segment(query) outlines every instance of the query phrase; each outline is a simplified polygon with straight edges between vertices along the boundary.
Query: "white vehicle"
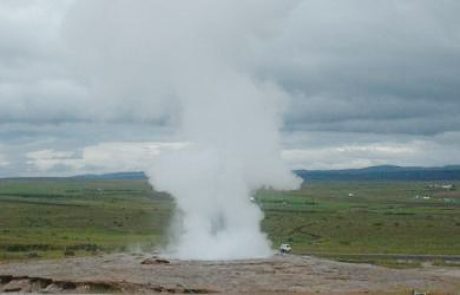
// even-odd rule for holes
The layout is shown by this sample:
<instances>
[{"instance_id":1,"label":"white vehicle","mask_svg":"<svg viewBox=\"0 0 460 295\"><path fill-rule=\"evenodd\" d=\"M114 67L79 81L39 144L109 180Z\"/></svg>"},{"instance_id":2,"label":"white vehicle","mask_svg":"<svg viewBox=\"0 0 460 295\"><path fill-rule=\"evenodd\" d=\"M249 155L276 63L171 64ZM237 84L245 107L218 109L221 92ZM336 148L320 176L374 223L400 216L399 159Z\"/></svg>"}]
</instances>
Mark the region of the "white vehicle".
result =
<instances>
[{"instance_id":1,"label":"white vehicle","mask_svg":"<svg viewBox=\"0 0 460 295\"><path fill-rule=\"evenodd\" d=\"M292 249L290 244L286 243L283 243L281 244L279 249L281 254L285 254L289 253Z\"/></svg>"}]
</instances>

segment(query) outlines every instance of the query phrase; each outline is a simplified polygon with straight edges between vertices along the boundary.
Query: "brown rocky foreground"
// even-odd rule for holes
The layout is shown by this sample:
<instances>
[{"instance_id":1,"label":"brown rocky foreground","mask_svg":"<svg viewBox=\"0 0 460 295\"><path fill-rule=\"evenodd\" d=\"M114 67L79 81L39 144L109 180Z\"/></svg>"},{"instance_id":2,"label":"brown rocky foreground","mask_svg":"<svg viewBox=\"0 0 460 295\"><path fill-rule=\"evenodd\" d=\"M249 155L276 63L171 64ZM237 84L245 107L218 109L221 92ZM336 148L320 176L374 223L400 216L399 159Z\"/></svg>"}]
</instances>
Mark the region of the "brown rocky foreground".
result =
<instances>
[{"instance_id":1,"label":"brown rocky foreground","mask_svg":"<svg viewBox=\"0 0 460 295\"><path fill-rule=\"evenodd\" d=\"M460 294L460 268L440 268L430 267L421 269L397 270L364 264L343 263L312 257L288 255L284 256L275 256L271 258L239 261L214 261L210 262L169 260L153 257L146 254L114 254L101 256L69 258L65 259L7 263L0 264L0 292L37 293L134 293L142 294L161 293L209 294L214 293L235 294L413 294L415 290L429 294Z\"/></svg>"}]
</instances>

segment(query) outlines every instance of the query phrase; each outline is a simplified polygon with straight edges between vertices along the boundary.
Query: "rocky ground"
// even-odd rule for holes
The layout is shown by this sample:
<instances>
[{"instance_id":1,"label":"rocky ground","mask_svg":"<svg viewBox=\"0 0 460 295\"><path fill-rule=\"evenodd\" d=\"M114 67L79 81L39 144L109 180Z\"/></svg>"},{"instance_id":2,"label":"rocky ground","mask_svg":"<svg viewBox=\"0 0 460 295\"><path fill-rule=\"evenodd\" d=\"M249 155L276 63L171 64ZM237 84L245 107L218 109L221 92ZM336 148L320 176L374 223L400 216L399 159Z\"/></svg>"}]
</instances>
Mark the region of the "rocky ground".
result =
<instances>
[{"instance_id":1,"label":"rocky ground","mask_svg":"<svg viewBox=\"0 0 460 295\"><path fill-rule=\"evenodd\" d=\"M89 257L78 257L59 260L43 260L28 262L0 263L0 291L15 293L138 293L177 293L200 294L216 293L233 294L349 294L413 294L413 289L433 295L460 294L460 269L428 267L422 269L396 270L371 265L343 263L312 257L288 255L264 259L237 261L215 262L166 260L145 254L114 254Z\"/></svg>"}]
</instances>

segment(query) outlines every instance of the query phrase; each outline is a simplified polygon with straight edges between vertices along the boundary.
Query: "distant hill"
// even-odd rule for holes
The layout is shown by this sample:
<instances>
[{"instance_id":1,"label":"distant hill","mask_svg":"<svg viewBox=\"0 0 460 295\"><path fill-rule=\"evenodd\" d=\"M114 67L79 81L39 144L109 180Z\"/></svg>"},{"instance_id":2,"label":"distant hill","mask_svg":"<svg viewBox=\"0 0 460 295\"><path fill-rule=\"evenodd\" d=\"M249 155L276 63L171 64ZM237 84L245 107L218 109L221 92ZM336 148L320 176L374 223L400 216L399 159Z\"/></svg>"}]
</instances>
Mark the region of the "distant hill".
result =
<instances>
[{"instance_id":1,"label":"distant hill","mask_svg":"<svg viewBox=\"0 0 460 295\"><path fill-rule=\"evenodd\" d=\"M357 169L331 170L296 170L293 172L306 181L449 181L460 180L460 165L455 165L440 167L404 167L392 165L383 165ZM145 173L141 172L117 172L119 173L101 174L94 174L74 176L74 178L87 179L115 179L138 180L147 179Z\"/></svg>"},{"instance_id":2,"label":"distant hill","mask_svg":"<svg viewBox=\"0 0 460 295\"><path fill-rule=\"evenodd\" d=\"M294 173L306 181L460 181L460 165L454 165L439 167L405 167L390 165L383 165L357 169L329 170L295 170ZM104 174L88 174L69 177L37 177L27 178L33 180L61 180L70 178L75 179L114 180L145 180L147 177L144 172L138 171L133 172L120 172ZM22 178L9 178L12 179L24 179Z\"/></svg>"},{"instance_id":3,"label":"distant hill","mask_svg":"<svg viewBox=\"0 0 460 295\"><path fill-rule=\"evenodd\" d=\"M295 170L294 172L299 176L306 181L449 181L460 180L460 165L453 165L441 167L404 167L389 165L384 165L382 166L376 166L359 169L329 170Z\"/></svg>"},{"instance_id":4,"label":"distant hill","mask_svg":"<svg viewBox=\"0 0 460 295\"><path fill-rule=\"evenodd\" d=\"M105 174L91 174L79 175L71 177L71 178L84 179L101 179L114 180L118 179L123 180L138 180L147 179L147 178L144 172L137 171L135 172L120 172Z\"/></svg>"}]
</instances>

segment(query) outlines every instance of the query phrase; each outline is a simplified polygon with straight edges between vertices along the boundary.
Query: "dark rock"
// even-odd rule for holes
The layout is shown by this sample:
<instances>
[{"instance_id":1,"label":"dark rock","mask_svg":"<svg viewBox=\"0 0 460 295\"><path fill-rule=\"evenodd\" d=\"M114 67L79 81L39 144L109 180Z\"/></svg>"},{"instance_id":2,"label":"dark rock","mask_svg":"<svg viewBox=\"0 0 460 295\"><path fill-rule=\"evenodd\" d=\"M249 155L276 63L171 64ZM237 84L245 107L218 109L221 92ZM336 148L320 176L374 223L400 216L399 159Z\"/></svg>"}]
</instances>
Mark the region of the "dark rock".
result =
<instances>
[{"instance_id":1,"label":"dark rock","mask_svg":"<svg viewBox=\"0 0 460 295\"><path fill-rule=\"evenodd\" d=\"M18 280L13 280L11 281L2 288L2 292L30 292L31 290L31 285L29 280L27 279L22 279Z\"/></svg>"},{"instance_id":2,"label":"dark rock","mask_svg":"<svg viewBox=\"0 0 460 295\"><path fill-rule=\"evenodd\" d=\"M162 258L161 258L154 256L155 257L148 258L142 261L141 264L147 265L156 264L170 264L170 261L166 259Z\"/></svg>"}]
</instances>

